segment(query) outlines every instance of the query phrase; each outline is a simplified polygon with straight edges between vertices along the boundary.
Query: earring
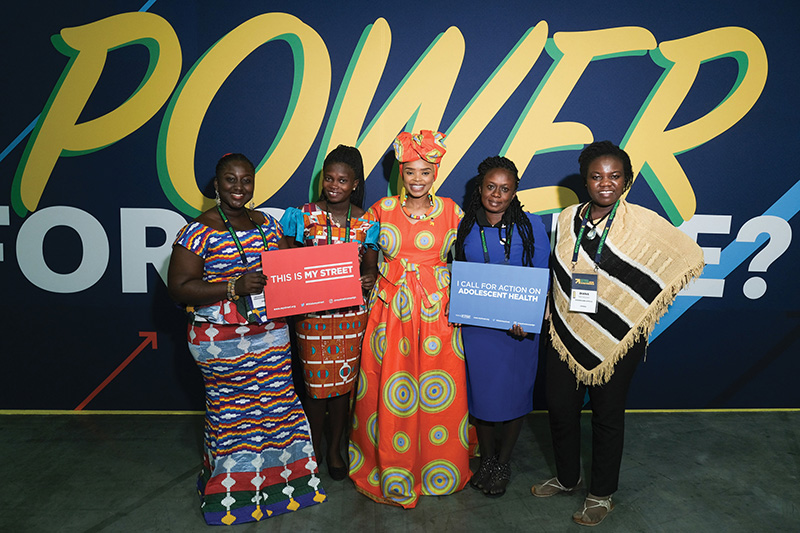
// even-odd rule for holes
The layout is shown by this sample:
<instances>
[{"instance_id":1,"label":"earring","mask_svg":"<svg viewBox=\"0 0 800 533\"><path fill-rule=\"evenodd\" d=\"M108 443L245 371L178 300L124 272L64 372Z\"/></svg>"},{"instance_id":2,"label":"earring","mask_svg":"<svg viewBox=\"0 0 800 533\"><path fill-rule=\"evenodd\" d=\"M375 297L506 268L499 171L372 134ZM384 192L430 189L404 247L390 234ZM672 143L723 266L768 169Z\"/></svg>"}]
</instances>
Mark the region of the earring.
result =
<instances>
[{"instance_id":1,"label":"earring","mask_svg":"<svg viewBox=\"0 0 800 533\"><path fill-rule=\"evenodd\" d=\"M218 190L215 190L215 202L217 206L219 206L221 205L221 201Z\"/></svg>"},{"instance_id":2,"label":"earring","mask_svg":"<svg viewBox=\"0 0 800 533\"><path fill-rule=\"evenodd\" d=\"M250 210L254 210L255 208L254 200L253 202L252 199L248 207Z\"/></svg>"}]
</instances>

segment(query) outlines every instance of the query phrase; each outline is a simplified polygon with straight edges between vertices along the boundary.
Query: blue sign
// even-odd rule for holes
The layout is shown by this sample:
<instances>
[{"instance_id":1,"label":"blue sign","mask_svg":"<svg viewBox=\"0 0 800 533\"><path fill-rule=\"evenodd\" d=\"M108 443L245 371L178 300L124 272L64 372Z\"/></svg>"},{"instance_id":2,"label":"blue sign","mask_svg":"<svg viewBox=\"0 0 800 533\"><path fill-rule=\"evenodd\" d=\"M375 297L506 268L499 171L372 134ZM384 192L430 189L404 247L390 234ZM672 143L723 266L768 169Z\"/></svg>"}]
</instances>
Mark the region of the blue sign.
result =
<instances>
[{"instance_id":1,"label":"blue sign","mask_svg":"<svg viewBox=\"0 0 800 533\"><path fill-rule=\"evenodd\" d=\"M455 261L452 264L451 294L449 318L451 322L508 330L515 324L519 324L526 333L540 333L548 289L549 269Z\"/></svg>"}]
</instances>

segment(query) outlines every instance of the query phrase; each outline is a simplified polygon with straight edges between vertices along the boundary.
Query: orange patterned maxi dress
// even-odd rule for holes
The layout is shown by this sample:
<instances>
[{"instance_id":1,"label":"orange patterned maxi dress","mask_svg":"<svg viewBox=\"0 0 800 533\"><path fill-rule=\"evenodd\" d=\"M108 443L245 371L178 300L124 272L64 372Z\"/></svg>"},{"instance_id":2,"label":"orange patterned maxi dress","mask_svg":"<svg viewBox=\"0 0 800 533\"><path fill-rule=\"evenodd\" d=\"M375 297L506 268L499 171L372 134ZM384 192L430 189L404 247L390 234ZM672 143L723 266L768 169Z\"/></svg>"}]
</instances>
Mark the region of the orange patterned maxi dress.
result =
<instances>
[{"instance_id":1,"label":"orange patterned maxi dress","mask_svg":"<svg viewBox=\"0 0 800 533\"><path fill-rule=\"evenodd\" d=\"M379 246L383 253L379 279L371 295L369 316L362 349L362 360L349 450L350 476L360 492L378 502L414 508L420 495L446 495L461 490L470 479L466 374L460 330L449 325L445 310L449 301L450 274L446 263L448 251L455 240L457 226L464 213L451 199L435 197L432 214L424 220L411 221L404 215L397 197L388 197L377 202L370 210L380 223Z\"/></svg>"}]
</instances>

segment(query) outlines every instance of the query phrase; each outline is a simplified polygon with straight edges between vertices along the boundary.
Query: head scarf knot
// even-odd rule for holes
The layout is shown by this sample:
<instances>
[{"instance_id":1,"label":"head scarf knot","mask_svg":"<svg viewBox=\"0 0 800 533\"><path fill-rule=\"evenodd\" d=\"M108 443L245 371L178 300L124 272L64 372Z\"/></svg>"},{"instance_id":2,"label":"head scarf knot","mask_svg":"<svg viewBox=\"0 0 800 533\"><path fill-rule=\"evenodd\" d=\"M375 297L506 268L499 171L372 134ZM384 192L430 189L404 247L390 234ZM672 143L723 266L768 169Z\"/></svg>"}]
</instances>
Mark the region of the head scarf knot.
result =
<instances>
[{"instance_id":1,"label":"head scarf knot","mask_svg":"<svg viewBox=\"0 0 800 533\"><path fill-rule=\"evenodd\" d=\"M433 164L438 165L446 150L444 143L445 134L428 130L421 130L419 134L412 134L408 132L403 132L398 135L394 141L393 146L396 158L400 163L404 163L421 159Z\"/></svg>"}]
</instances>

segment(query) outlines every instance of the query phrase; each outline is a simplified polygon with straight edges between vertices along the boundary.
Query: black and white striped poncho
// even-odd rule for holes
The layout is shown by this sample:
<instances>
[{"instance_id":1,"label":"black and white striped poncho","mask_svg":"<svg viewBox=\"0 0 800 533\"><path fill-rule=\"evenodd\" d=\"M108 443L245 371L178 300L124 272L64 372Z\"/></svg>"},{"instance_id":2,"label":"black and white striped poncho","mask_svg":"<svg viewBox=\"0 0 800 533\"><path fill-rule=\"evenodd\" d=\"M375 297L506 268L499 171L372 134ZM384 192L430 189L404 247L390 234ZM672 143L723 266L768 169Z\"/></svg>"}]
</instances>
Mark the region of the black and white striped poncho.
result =
<instances>
[{"instance_id":1,"label":"black and white striped poncho","mask_svg":"<svg viewBox=\"0 0 800 533\"><path fill-rule=\"evenodd\" d=\"M553 273L550 331L551 339L562 360L566 361L578 380L588 385L605 384L614 372L614 366L638 339L648 336L659 319L665 313L679 291L702 272L704 265L702 250L693 240L654 212L622 200L610 230L597 268L599 293L598 313L590 314L569 311L573 251L581 224L582 205L577 204L564 209L559 217L552 269ZM594 258L601 238L590 240L583 238L575 271L587 273L595 272Z\"/></svg>"}]
</instances>

